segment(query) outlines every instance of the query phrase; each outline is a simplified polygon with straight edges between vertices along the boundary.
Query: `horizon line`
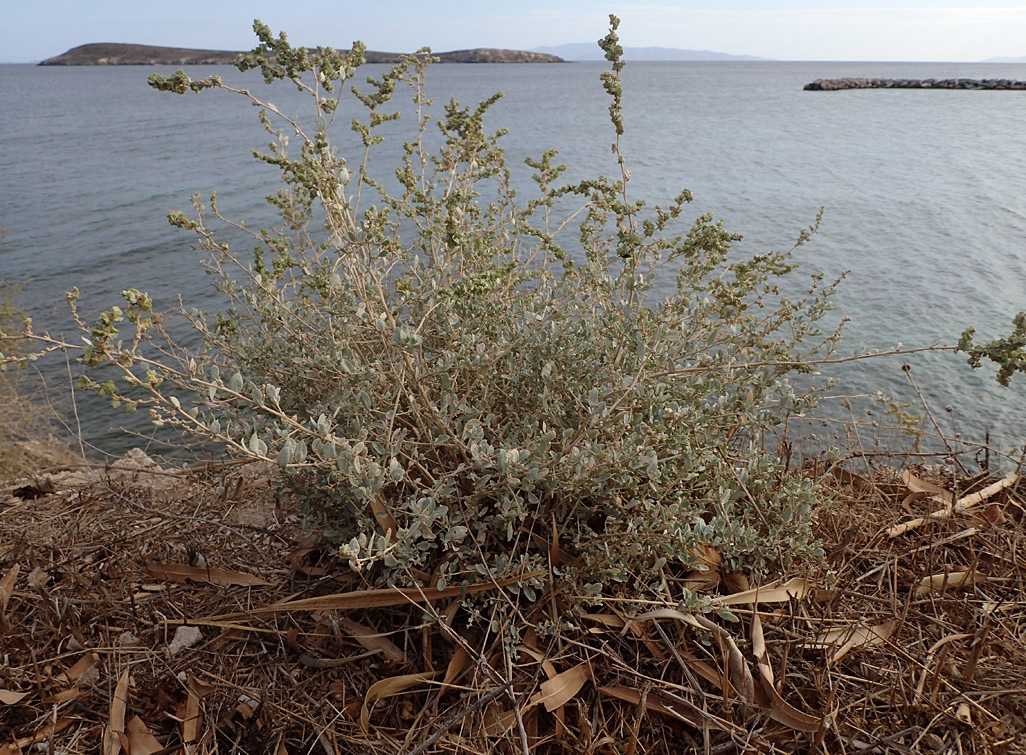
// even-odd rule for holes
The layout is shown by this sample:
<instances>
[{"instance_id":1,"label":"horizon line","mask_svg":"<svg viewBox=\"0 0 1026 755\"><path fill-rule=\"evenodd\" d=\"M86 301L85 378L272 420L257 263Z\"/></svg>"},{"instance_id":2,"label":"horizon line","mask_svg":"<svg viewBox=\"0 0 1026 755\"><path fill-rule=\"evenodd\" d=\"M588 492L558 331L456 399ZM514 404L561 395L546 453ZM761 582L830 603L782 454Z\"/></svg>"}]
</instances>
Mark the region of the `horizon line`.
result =
<instances>
[{"instance_id":1,"label":"horizon line","mask_svg":"<svg viewBox=\"0 0 1026 755\"><path fill-rule=\"evenodd\" d=\"M635 60L625 57L623 62L630 63L813 63L840 63L963 64L1026 65L1026 60L1010 56L996 56L997 59L974 60L916 59L836 59L768 58L743 54L721 53L739 58L748 57L752 59L725 60L721 59L653 59ZM0 60L0 65L29 65L38 66L41 62L65 54L61 53L49 58L29 60ZM452 50L432 51L433 55L479 49L501 49L514 50L513 48L462 48ZM566 63L607 63L600 59L583 59L563 58ZM125 67L121 64L96 66L82 65L51 66L57 68L91 67L98 68L109 67L113 68ZM192 49L213 52L241 52L232 50L218 50L202 48L171 48L175 49ZM376 50L372 52L387 54L403 55L408 53L394 53ZM365 63L365 65L390 65L386 63ZM162 45L139 45L141 46L166 47ZM94 43L98 44L131 44L129 43ZM515 50L519 52L534 52L534 50ZM483 65L477 63L468 65Z\"/></svg>"}]
</instances>

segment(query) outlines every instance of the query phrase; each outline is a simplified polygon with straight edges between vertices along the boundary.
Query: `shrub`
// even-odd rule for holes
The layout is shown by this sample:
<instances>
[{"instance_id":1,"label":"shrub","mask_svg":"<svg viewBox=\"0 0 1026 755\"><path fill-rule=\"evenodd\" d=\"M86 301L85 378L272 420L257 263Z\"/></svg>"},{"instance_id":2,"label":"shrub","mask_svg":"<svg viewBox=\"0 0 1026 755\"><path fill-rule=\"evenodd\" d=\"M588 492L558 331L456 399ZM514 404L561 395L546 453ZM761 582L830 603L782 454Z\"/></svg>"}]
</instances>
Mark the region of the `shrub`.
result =
<instances>
[{"instance_id":1,"label":"shrub","mask_svg":"<svg viewBox=\"0 0 1026 755\"><path fill-rule=\"evenodd\" d=\"M1013 329L1007 337L1000 337L984 343L976 343L974 338L976 331L974 327L967 328L960 337L957 349L968 354L967 363L974 369L980 368L984 359L993 362L998 368L995 378L999 384L1007 387L1014 373L1026 373L1026 312L1019 312L1012 319Z\"/></svg>"},{"instance_id":2,"label":"shrub","mask_svg":"<svg viewBox=\"0 0 1026 755\"><path fill-rule=\"evenodd\" d=\"M437 122L439 148L432 151L431 103L425 95L426 49L353 91L365 113L351 122L366 151L353 163L338 153L328 137L343 105L343 90L364 59L361 44L346 53L292 47L256 21L257 48L236 60L239 70L259 69L268 83L284 78L312 97L312 126L215 76L196 82L183 74L150 77L152 87L178 93L215 88L252 99L273 142L258 158L281 169L282 188L268 199L282 217L279 226L254 232L221 216L215 199L194 202L195 214L169 213L170 224L196 233L226 306L220 313L183 312L204 346L190 352L169 337L148 296L134 289L90 327L74 313L89 338L81 362L119 367L129 388L82 378L81 385L224 448L233 455L275 462L317 529L334 540L349 563L377 584L457 585L518 575L561 552L557 574L571 595L658 589L665 565L691 568L702 545L718 549L728 568L763 576L820 553L809 528L822 496L812 483L788 475L772 449L771 434L789 412L802 412L814 395L789 379L834 347L839 334L817 331L832 289L813 276L807 295L791 301L776 286L795 269L788 251L734 259L730 244L738 238L706 214L680 229L691 192L683 191L669 206L649 208L629 195L629 172L620 151L622 54L612 16L610 34L600 42L612 67L604 74L620 176L562 185L554 151L527 161L537 192L526 202L517 195L498 132L485 130L486 111L501 94L470 108L448 102ZM393 172L373 172L382 125L400 116L390 103L400 86L410 88L418 129ZM214 234L210 216L250 235L255 246L250 259ZM654 275L677 278L673 292L657 301L650 292ZM536 582L520 586L530 599Z\"/></svg>"}]
</instances>

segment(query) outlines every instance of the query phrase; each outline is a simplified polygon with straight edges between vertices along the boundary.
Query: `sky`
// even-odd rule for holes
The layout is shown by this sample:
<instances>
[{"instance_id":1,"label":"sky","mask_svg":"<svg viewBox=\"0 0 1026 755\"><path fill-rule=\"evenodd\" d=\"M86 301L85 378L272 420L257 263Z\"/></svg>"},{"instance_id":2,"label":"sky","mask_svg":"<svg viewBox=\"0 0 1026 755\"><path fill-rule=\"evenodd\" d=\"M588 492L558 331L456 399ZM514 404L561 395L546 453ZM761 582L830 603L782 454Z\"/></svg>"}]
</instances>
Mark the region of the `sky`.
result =
<instances>
[{"instance_id":1,"label":"sky","mask_svg":"<svg viewBox=\"0 0 1026 755\"><path fill-rule=\"evenodd\" d=\"M206 49L249 50L255 42L250 26L257 17L276 31L284 30L293 44L348 48L354 39L364 41L371 50L407 53L427 44L436 52L477 47L528 49L541 46L594 41L606 33L609 12L621 17L620 35L623 46L659 46L753 55L784 60L978 61L997 56L1026 56L1026 2L1022 0L807 0L665 0L661 2L625 0L520 0L503 3L478 0L183 0L160 3L147 0L4 0L0 21L0 62L36 62L89 42L120 42Z\"/></svg>"}]
</instances>

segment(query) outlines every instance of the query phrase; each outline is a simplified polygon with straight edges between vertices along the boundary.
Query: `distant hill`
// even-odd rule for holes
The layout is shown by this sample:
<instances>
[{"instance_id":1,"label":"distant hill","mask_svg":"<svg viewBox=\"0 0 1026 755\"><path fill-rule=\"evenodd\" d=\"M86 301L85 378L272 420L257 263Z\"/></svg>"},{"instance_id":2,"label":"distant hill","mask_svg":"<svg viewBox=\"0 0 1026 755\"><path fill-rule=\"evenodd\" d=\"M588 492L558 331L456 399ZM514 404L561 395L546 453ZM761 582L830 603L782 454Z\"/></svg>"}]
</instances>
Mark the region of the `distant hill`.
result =
<instances>
[{"instance_id":1,"label":"distant hill","mask_svg":"<svg viewBox=\"0 0 1026 755\"><path fill-rule=\"evenodd\" d=\"M232 63L238 52L112 43L94 43L75 47L62 54L42 61L39 66L90 66L113 65L215 65Z\"/></svg>"},{"instance_id":2,"label":"distant hill","mask_svg":"<svg viewBox=\"0 0 1026 755\"><path fill-rule=\"evenodd\" d=\"M1026 56L1019 57L996 57L981 61L987 63L1026 63Z\"/></svg>"},{"instance_id":3,"label":"distant hill","mask_svg":"<svg viewBox=\"0 0 1026 755\"><path fill-rule=\"evenodd\" d=\"M764 61L772 59L746 55L736 55L704 50L692 50L662 47L624 47L624 58L629 61ZM569 61L593 61L604 60L604 54L595 43L574 43L555 46L534 47L533 52L555 55Z\"/></svg>"},{"instance_id":4,"label":"distant hill","mask_svg":"<svg viewBox=\"0 0 1026 755\"><path fill-rule=\"evenodd\" d=\"M38 65L47 66L157 65L231 65L239 52L112 43L93 43L76 47L62 54L43 61ZM443 63L560 63L564 61L557 56L534 52L480 48L432 54ZM366 58L368 63L394 63L399 61L401 54L366 51Z\"/></svg>"}]
</instances>

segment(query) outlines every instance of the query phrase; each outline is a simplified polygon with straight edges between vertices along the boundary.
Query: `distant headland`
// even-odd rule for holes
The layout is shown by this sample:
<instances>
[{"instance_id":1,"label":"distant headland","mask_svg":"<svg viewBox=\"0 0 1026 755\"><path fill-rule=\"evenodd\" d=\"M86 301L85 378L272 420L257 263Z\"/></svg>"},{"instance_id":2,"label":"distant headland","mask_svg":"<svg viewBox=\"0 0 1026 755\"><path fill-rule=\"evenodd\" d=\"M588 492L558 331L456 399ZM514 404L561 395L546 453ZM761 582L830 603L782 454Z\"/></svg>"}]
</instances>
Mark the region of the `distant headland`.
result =
<instances>
[{"instance_id":1,"label":"distant headland","mask_svg":"<svg viewBox=\"0 0 1026 755\"><path fill-rule=\"evenodd\" d=\"M1006 79L982 79L984 80L958 78L954 79L891 79L869 78L843 78L839 79L819 79L804 86L805 91L834 91L852 89L936 89L959 90L1026 90L1026 81L1018 81Z\"/></svg>"},{"instance_id":2,"label":"distant headland","mask_svg":"<svg viewBox=\"0 0 1026 755\"><path fill-rule=\"evenodd\" d=\"M756 56L732 54L712 51L661 47L634 47L624 46L624 60L637 62L660 61L729 61L740 62L769 61L770 59ZM533 52L552 54L569 61L601 61L605 60L603 51L593 42L585 42L533 48Z\"/></svg>"},{"instance_id":3,"label":"distant headland","mask_svg":"<svg viewBox=\"0 0 1026 755\"><path fill-rule=\"evenodd\" d=\"M73 48L62 54L42 61L40 66L98 66L121 65L231 65L240 52L167 47L116 43L92 43ZM481 48L431 54L443 63L563 63L563 59L555 55L523 51ZM368 63L397 63L402 56L397 53L366 51L365 56Z\"/></svg>"}]
</instances>

